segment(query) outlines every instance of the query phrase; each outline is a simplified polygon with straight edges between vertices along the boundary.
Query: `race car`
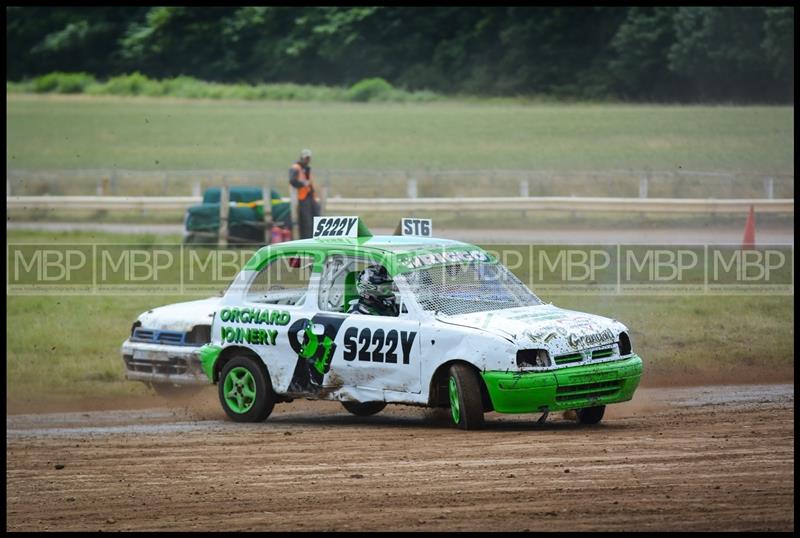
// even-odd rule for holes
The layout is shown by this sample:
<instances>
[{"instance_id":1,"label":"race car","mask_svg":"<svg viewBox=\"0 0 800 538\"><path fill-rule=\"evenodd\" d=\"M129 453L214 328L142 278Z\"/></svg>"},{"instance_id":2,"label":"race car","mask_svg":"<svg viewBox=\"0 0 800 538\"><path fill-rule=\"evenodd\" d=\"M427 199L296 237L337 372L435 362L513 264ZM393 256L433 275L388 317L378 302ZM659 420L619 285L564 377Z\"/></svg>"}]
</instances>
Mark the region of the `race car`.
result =
<instances>
[{"instance_id":1,"label":"race car","mask_svg":"<svg viewBox=\"0 0 800 538\"><path fill-rule=\"evenodd\" d=\"M405 218L396 235L374 237L358 217L314 217L314 238L267 246L257 251L231 283L212 316L210 342L199 349L200 362L209 381L218 385L219 400L227 416L240 423L266 420L276 404L302 398L340 401L346 410L361 417L379 413L389 403L449 408L453 426L474 430L483 427L485 413L542 413L541 422L550 412L573 410L580 424L596 424L602 419L606 405L631 400L642 373L642 359L633 352L628 328L618 321L596 315L566 310L543 302L490 253L472 244L432 237L430 220ZM356 306L377 285L364 275L386 275L378 283L392 292L382 299L393 308L374 314Z\"/></svg>"}]
</instances>

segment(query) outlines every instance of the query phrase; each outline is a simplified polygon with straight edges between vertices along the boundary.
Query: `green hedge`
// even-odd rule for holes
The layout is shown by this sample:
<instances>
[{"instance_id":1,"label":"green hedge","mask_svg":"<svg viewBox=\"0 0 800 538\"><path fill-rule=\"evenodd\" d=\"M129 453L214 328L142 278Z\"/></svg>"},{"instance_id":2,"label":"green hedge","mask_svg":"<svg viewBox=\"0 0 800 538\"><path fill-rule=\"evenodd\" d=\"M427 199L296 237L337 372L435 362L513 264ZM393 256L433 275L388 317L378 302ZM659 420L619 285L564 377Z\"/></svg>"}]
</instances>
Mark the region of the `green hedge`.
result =
<instances>
[{"instance_id":1,"label":"green hedge","mask_svg":"<svg viewBox=\"0 0 800 538\"><path fill-rule=\"evenodd\" d=\"M32 81L32 90L37 93L63 93L67 94L82 93L91 85L95 83L95 78L91 75L87 73L74 73L55 72L38 77Z\"/></svg>"},{"instance_id":2,"label":"green hedge","mask_svg":"<svg viewBox=\"0 0 800 538\"><path fill-rule=\"evenodd\" d=\"M157 80L151 79L138 72L111 78L104 82L98 82L92 75L85 73L74 73L55 72L23 82L7 82L7 93L48 93L133 96L164 96L193 99L234 99L251 100L357 102L422 102L439 100L443 97L431 91L410 92L396 88L381 78L363 79L349 88L303 85L290 83L278 84L224 84L207 82L186 76Z\"/></svg>"}]
</instances>

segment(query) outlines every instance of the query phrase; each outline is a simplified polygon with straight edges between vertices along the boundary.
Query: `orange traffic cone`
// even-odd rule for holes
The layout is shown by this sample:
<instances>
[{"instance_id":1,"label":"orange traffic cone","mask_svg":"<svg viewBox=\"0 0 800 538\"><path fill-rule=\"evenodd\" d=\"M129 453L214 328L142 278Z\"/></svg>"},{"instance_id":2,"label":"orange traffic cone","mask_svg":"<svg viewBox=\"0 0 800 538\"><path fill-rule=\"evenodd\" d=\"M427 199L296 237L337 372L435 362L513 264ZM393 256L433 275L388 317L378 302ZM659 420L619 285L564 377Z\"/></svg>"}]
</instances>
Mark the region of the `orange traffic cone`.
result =
<instances>
[{"instance_id":1,"label":"orange traffic cone","mask_svg":"<svg viewBox=\"0 0 800 538\"><path fill-rule=\"evenodd\" d=\"M743 239L742 244L742 249L751 249L755 248L755 225L754 208L751 204L750 210L745 226Z\"/></svg>"}]
</instances>

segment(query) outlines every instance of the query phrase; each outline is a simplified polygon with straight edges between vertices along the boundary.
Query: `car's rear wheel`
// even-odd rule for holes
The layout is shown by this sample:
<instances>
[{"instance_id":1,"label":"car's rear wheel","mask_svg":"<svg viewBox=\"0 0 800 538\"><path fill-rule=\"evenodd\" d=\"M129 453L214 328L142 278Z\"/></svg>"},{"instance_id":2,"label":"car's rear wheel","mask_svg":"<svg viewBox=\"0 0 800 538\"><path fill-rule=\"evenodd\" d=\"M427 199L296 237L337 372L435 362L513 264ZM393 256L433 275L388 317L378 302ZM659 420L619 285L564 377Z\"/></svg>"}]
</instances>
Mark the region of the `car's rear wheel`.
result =
<instances>
[{"instance_id":1,"label":"car's rear wheel","mask_svg":"<svg viewBox=\"0 0 800 538\"><path fill-rule=\"evenodd\" d=\"M452 423L461 429L472 430L482 428L484 423L484 413L478 376L476 372L468 366L463 364L456 364L450 367L448 379L448 389Z\"/></svg>"},{"instance_id":2,"label":"car's rear wheel","mask_svg":"<svg viewBox=\"0 0 800 538\"><path fill-rule=\"evenodd\" d=\"M237 422L257 422L265 420L273 410L277 398L265 367L255 359L245 356L236 356L227 362L221 371L218 386L219 397L224 410L231 419Z\"/></svg>"},{"instance_id":3,"label":"car's rear wheel","mask_svg":"<svg viewBox=\"0 0 800 538\"><path fill-rule=\"evenodd\" d=\"M373 415L379 412L385 408L387 402L377 401L365 402L343 401L341 402L343 407L349 412L355 415L364 417Z\"/></svg>"},{"instance_id":4,"label":"car's rear wheel","mask_svg":"<svg viewBox=\"0 0 800 538\"><path fill-rule=\"evenodd\" d=\"M579 423L589 425L598 423L602 420L606 405L579 409L576 410L577 419Z\"/></svg>"}]
</instances>

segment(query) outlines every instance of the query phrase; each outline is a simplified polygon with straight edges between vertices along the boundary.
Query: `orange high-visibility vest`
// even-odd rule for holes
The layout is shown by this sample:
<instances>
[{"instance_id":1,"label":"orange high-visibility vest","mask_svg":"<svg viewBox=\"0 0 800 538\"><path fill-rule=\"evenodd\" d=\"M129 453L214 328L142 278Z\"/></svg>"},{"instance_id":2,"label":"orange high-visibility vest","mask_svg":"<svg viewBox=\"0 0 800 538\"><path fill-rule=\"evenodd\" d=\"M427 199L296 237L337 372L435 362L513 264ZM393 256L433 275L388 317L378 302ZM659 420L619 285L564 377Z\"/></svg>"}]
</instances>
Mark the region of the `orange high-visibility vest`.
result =
<instances>
[{"instance_id":1,"label":"orange high-visibility vest","mask_svg":"<svg viewBox=\"0 0 800 538\"><path fill-rule=\"evenodd\" d=\"M292 168L298 171L298 179L303 180L308 180L310 185L302 187L297 189L298 200L300 201L305 200L313 189L313 180L311 172L307 175L306 175L304 167L297 163L292 164Z\"/></svg>"}]
</instances>

